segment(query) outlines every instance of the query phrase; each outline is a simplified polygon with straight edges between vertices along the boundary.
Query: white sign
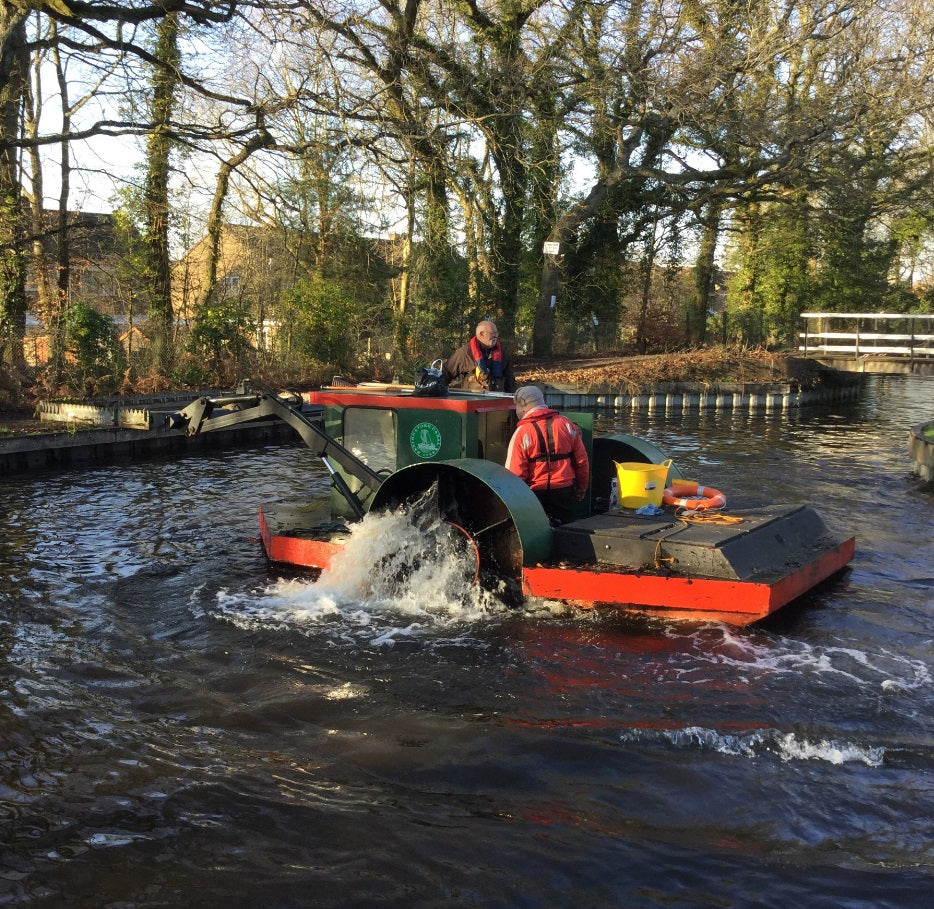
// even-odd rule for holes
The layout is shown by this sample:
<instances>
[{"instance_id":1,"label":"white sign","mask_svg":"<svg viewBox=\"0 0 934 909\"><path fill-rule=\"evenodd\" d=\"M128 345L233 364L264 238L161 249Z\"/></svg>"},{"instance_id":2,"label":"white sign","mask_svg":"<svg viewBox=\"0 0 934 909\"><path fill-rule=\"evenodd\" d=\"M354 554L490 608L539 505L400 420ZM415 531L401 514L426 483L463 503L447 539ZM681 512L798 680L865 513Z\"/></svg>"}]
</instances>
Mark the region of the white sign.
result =
<instances>
[{"instance_id":1,"label":"white sign","mask_svg":"<svg viewBox=\"0 0 934 909\"><path fill-rule=\"evenodd\" d=\"M543 250L546 255L558 255L560 251L560 242L549 241L544 243Z\"/></svg>"}]
</instances>

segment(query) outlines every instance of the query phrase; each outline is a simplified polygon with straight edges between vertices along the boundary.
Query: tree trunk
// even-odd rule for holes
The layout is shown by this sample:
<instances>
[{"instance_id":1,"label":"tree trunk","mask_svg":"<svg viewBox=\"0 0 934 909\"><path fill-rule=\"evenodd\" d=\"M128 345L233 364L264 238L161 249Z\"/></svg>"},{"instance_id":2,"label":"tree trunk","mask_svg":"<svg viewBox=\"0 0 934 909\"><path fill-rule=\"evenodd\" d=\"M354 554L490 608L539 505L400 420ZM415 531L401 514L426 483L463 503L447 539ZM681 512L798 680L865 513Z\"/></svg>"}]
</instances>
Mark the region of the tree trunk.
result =
<instances>
[{"instance_id":1,"label":"tree trunk","mask_svg":"<svg viewBox=\"0 0 934 909\"><path fill-rule=\"evenodd\" d=\"M17 149L22 111L28 83L28 60L26 26L27 12L4 2L0 4L0 116L0 363L7 361L15 368L25 367L23 346L26 308L25 283L24 231Z\"/></svg>"},{"instance_id":2,"label":"tree trunk","mask_svg":"<svg viewBox=\"0 0 934 909\"><path fill-rule=\"evenodd\" d=\"M397 362L402 362L403 352L408 348L409 338L409 320L411 288L411 277L413 265L413 245L415 230L414 196L410 184L406 199L406 231L402 240L399 288L395 309L393 323L394 327L393 352Z\"/></svg>"},{"instance_id":3,"label":"tree trunk","mask_svg":"<svg viewBox=\"0 0 934 909\"><path fill-rule=\"evenodd\" d=\"M157 28L156 67L153 73L151 110L153 129L147 143L146 177L143 198L150 291L150 337L153 368L164 375L170 371L174 361L174 316L172 299L169 239L169 211L168 188L170 172L170 158L173 142L169 133L178 83L179 50L178 46L179 26L177 14L169 14L161 19Z\"/></svg>"},{"instance_id":4,"label":"tree trunk","mask_svg":"<svg viewBox=\"0 0 934 909\"><path fill-rule=\"evenodd\" d=\"M533 329L533 356L551 356L554 330L554 311L559 302L562 280L562 259L569 237L585 220L593 215L606 199L611 188L622 180L625 172L622 168L617 168L607 177L596 182L585 199L563 214L552 227L546 242L558 245L558 255L545 254Z\"/></svg>"},{"instance_id":5,"label":"tree trunk","mask_svg":"<svg viewBox=\"0 0 934 909\"><path fill-rule=\"evenodd\" d=\"M67 141L62 141L61 176L62 180L58 211L57 226L58 251L57 256L57 282L56 286L57 298L55 312L50 326L51 348L53 375L57 380L63 370L66 343L65 314L70 298L71 264L70 245L70 230L68 220L68 210L70 175L70 161Z\"/></svg>"},{"instance_id":6,"label":"tree trunk","mask_svg":"<svg viewBox=\"0 0 934 909\"><path fill-rule=\"evenodd\" d=\"M47 328L53 315L56 300L49 278L49 264L44 241L50 225L45 220L43 207L44 187L42 161L37 140L39 135L39 122L43 107L40 72L44 59L41 54L33 55L24 108L24 133L31 143L27 149L30 165L31 188L28 197L30 208L30 231L32 239L32 263L36 288L36 309L41 315Z\"/></svg>"},{"instance_id":7,"label":"tree trunk","mask_svg":"<svg viewBox=\"0 0 934 909\"><path fill-rule=\"evenodd\" d=\"M643 282L636 336L637 351L641 354L647 353L648 347L648 331L647 333L649 303L651 299L651 295L654 273L656 253L656 240L658 223L657 218L652 220L652 228L642 265L643 271Z\"/></svg>"},{"instance_id":8,"label":"tree trunk","mask_svg":"<svg viewBox=\"0 0 934 909\"><path fill-rule=\"evenodd\" d=\"M260 122L258 131L238 153L222 163L219 169L216 186L207 220L206 228L208 247L201 287L197 299L197 305L205 304L215 289L217 281L217 268L219 259L224 207L229 188L231 174L249 159L252 154L261 148L269 148L275 146L275 141Z\"/></svg>"},{"instance_id":9,"label":"tree trunk","mask_svg":"<svg viewBox=\"0 0 934 909\"><path fill-rule=\"evenodd\" d=\"M61 161L60 168L60 187L57 223L57 270L56 289L57 297L55 309L49 324L51 379L57 384L62 378L66 342L64 312L68 305L71 274L70 233L68 221L71 167L70 151L71 107L69 97L69 86L64 67L54 40L57 36L57 25L52 25L53 44L53 55L62 108L62 138L60 144Z\"/></svg>"},{"instance_id":10,"label":"tree trunk","mask_svg":"<svg viewBox=\"0 0 934 909\"><path fill-rule=\"evenodd\" d=\"M705 343L708 306L715 273L715 253L720 230L721 206L718 202L710 202L703 221L702 237L694 272L694 293L686 312L686 335L689 343L699 345Z\"/></svg>"},{"instance_id":11,"label":"tree trunk","mask_svg":"<svg viewBox=\"0 0 934 909\"><path fill-rule=\"evenodd\" d=\"M520 279L520 269L523 249L522 238L525 205L524 201L527 188L524 168L517 162L510 162L506 160L500 168L504 210L499 242L496 247L495 266L493 276L494 283L492 304L496 312L489 314L495 316L501 335L508 339L515 337Z\"/></svg>"}]
</instances>

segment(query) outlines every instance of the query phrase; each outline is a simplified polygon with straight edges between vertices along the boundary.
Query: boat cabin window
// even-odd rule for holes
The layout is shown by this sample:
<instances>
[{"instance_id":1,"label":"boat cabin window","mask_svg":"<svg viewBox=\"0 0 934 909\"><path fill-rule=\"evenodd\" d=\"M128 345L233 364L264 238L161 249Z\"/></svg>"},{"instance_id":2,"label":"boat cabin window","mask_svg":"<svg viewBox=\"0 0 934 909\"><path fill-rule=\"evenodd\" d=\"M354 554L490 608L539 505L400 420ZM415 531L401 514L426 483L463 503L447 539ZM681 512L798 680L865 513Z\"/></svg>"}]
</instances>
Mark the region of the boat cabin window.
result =
<instances>
[{"instance_id":1,"label":"boat cabin window","mask_svg":"<svg viewBox=\"0 0 934 909\"><path fill-rule=\"evenodd\" d=\"M479 413L478 430L478 437L479 445L478 456L497 463L501 465L505 464L508 446L516 424L515 414L512 410L483 413Z\"/></svg>"},{"instance_id":2,"label":"boat cabin window","mask_svg":"<svg viewBox=\"0 0 934 909\"><path fill-rule=\"evenodd\" d=\"M397 424L395 411L389 409L347 407L343 414L343 445L376 472L386 471L393 472L397 469Z\"/></svg>"}]
</instances>

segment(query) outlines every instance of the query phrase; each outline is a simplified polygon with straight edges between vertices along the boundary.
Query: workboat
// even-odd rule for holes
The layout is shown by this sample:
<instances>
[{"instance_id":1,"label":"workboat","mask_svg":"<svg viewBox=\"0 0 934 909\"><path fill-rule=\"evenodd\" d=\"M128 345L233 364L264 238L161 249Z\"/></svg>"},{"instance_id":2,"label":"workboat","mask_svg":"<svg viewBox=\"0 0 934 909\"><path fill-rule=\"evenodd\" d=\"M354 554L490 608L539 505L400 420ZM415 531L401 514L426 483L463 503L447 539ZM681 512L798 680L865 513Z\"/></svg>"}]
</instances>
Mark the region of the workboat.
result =
<instances>
[{"instance_id":1,"label":"workboat","mask_svg":"<svg viewBox=\"0 0 934 909\"><path fill-rule=\"evenodd\" d=\"M331 496L315 500L259 504L260 535L266 556L273 564L308 570L324 570L349 539L353 524L370 512L418 506L422 515L427 506L452 530L475 581L508 597L539 597L584 607L607 606L662 616L743 625L763 619L841 571L853 558L854 538L832 532L811 504L795 503L734 507L720 491L701 488L649 440L627 434L593 435L593 414L563 412L578 425L591 461L591 487L570 523L553 527L532 490L503 466L516 419L513 397L509 394L456 392L426 397L417 386L342 382L303 394L256 392L245 385L227 397L201 397L168 420L192 435L260 419L285 420L323 461L331 475Z\"/></svg>"}]
</instances>

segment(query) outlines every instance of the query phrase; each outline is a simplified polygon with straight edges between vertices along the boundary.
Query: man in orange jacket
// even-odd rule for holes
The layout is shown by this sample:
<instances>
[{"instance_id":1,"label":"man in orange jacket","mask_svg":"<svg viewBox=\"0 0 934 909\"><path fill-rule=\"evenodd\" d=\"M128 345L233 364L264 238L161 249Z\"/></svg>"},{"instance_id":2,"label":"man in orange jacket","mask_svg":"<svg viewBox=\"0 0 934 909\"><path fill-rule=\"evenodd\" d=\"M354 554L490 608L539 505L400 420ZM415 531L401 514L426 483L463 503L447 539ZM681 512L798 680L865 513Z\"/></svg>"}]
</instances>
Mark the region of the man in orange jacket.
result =
<instances>
[{"instance_id":1,"label":"man in orange jacket","mask_svg":"<svg viewBox=\"0 0 934 909\"><path fill-rule=\"evenodd\" d=\"M546 406L542 391L534 386L524 386L515 392L516 411L519 421L508 448L505 467L527 483L539 499L552 523L566 523L573 519L575 499L583 499L587 492L590 479L590 466L579 427L557 411Z\"/></svg>"}]
</instances>

